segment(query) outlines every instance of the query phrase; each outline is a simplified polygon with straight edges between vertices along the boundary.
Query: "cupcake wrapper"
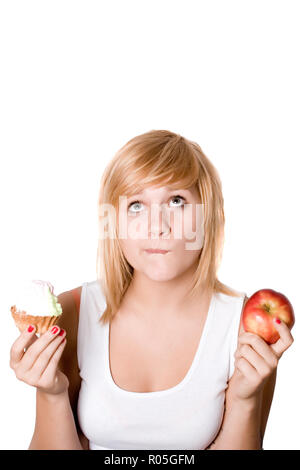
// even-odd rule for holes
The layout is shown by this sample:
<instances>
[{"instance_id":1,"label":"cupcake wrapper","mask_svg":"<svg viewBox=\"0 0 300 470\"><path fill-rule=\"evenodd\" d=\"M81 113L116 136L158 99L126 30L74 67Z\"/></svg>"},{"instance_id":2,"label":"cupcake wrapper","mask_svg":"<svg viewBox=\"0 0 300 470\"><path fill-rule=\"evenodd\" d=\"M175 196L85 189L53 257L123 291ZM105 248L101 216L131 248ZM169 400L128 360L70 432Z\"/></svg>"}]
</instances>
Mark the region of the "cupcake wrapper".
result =
<instances>
[{"instance_id":1,"label":"cupcake wrapper","mask_svg":"<svg viewBox=\"0 0 300 470\"><path fill-rule=\"evenodd\" d=\"M45 333L49 329L58 322L60 316L43 316L27 315L25 311L18 312L15 306L10 307L11 313L16 325L21 333L26 329L27 329L29 325L34 325L36 328L36 333L41 334Z\"/></svg>"}]
</instances>

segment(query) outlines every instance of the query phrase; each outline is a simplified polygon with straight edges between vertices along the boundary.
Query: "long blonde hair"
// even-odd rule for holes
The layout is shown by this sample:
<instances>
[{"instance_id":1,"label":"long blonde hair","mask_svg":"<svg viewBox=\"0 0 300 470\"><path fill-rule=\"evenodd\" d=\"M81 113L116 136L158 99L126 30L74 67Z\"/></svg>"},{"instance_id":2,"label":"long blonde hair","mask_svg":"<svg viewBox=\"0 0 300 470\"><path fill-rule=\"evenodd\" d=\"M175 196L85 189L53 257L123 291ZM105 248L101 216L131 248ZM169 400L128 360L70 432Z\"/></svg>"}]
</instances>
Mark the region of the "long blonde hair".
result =
<instances>
[{"instance_id":1,"label":"long blonde hair","mask_svg":"<svg viewBox=\"0 0 300 470\"><path fill-rule=\"evenodd\" d=\"M220 178L216 169L203 152L198 144L168 130L152 130L133 138L119 149L106 168L101 178L98 205L98 216L99 224L103 222L103 208L100 212L100 205L109 204L114 207L118 215L119 196L129 196L138 193L148 186L170 184L176 189L186 189L196 184L201 202L204 206L204 242L199 261L191 288L190 295L196 293L200 286L213 292L218 292L233 296L241 295L219 281L217 277L217 273L221 260L224 242L224 205ZM110 322L120 306L123 297L132 279L133 269L124 256L118 240L118 232L115 220L111 219L109 223L109 232L114 235L107 238L99 238L96 264L97 278L106 301L106 308L99 320L104 324Z\"/></svg>"}]
</instances>

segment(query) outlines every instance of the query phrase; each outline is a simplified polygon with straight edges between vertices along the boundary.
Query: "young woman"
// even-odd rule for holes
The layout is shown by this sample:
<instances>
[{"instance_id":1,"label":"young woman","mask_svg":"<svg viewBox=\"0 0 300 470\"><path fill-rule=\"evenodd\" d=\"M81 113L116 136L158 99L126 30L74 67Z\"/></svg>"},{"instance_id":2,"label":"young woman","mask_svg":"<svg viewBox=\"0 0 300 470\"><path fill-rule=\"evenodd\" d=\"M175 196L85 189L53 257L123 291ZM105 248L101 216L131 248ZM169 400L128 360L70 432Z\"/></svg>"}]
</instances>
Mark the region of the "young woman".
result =
<instances>
[{"instance_id":1,"label":"young woman","mask_svg":"<svg viewBox=\"0 0 300 470\"><path fill-rule=\"evenodd\" d=\"M64 310L59 325L39 338L32 332L24 331L11 347L11 365L19 379L37 388L36 425L29 449L261 449L274 390L277 365L282 354L294 341L286 324L276 324L281 339L271 346L258 336L244 331L240 320L246 294L233 290L218 280L217 273L221 258L224 236L224 217L221 184L217 171L197 144L169 131L155 130L135 137L120 149L106 168L101 181L99 200L99 241L97 257L97 279L58 296Z\"/></svg>"}]
</instances>

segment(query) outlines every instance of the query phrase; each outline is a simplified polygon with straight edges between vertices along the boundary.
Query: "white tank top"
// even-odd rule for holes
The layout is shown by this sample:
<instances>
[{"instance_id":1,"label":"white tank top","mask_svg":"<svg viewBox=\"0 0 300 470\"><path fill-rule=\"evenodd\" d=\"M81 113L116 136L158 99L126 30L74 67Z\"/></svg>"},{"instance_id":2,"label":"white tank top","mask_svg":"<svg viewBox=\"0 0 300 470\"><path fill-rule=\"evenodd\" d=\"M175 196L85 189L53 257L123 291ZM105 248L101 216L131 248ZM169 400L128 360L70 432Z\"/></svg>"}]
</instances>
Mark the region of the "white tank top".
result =
<instances>
[{"instance_id":1,"label":"white tank top","mask_svg":"<svg viewBox=\"0 0 300 470\"><path fill-rule=\"evenodd\" d=\"M213 294L207 317L198 347L191 366L183 380L176 385L166 390L150 392L137 392L127 391L117 386L112 377L109 364L109 324L104 326L98 321L106 306L105 299L98 280L83 283L81 296L78 329L77 355L81 381L77 408L78 420L82 431L89 441L90 450L163 449L200 450L208 447L218 433L223 419L225 391L234 370L234 355L237 345L239 324L245 293L238 292L240 297L233 297L218 293Z\"/></svg>"}]
</instances>

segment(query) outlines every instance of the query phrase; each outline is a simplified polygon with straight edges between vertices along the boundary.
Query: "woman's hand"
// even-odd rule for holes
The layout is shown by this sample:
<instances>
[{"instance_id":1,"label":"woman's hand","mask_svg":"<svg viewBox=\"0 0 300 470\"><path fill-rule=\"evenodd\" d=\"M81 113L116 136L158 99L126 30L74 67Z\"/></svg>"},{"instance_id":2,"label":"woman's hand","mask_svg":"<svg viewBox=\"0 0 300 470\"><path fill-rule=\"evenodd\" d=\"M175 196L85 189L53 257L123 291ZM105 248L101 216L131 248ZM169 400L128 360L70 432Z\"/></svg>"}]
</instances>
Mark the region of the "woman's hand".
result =
<instances>
[{"instance_id":1,"label":"woman's hand","mask_svg":"<svg viewBox=\"0 0 300 470\"><path fill-rule=\"evenodd\" d=\"M290 347L294 340L289 328L283 321L279 325L274 318L274 323L278 332L280 337L276 343L269 345L259 336L255 334L243 331L238 338L238 346L235 355L235 371L232 378L232 386L234 393L234 397L240 399L248 399L258 394L263 387L265 382L276 369L280 358L285 351Z\"/></svg>"},{"instance_id":2,"label":"woman's hand","mask_svg":"<svg viewBox=\"0 0 300 470\"><path fill-rule=\"evenodd\" d=\"M66 344L66 334L65 330L60 330L59 326L54 326L38 338L34 333L35 329L31 332L27 330L23 331L13 344L10 351L10 366L14 371L17 378L30 385L48 394L58 394L67 390L69 386L68 378L58 368L58 364Z\"/></svg>"}]
</instances>

